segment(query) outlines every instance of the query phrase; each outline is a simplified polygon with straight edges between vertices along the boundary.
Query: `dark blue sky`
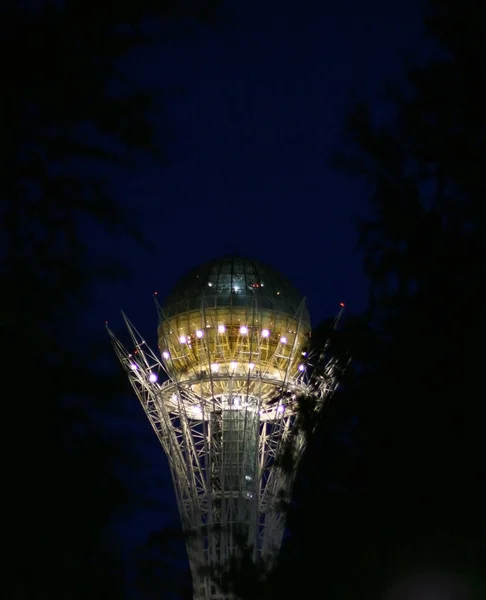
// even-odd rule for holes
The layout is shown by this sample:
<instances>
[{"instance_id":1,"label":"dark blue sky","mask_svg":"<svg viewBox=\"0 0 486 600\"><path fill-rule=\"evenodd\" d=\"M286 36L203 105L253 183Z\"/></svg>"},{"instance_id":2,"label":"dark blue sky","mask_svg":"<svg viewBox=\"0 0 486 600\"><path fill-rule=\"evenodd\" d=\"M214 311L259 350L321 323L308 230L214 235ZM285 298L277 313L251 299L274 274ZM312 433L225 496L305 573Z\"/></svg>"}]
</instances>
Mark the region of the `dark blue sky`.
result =
<instances>
[{"instance_id":1,"label":"dark blue sky","mask_svg":"<svg viewBox=\"0 0 486 600\"><path fill-rule=\"evenodd\" d=\"M142 164L135 173L117 173L111 185L118 196L138 211L141 229L156 250L147 252L120 240L117 252L132 273L127 281L99 289L91 317L101 325L109 318L111 329L123 333L118 311L122 308L151 343L155 343L156 317L151 294L157 290L162 299L181 275L196 263L234 251L269 263L285 273L306 296L314 325L336 311L342 299L353 313L366 305L366 286L359 256L355 251L356 236L351 217L365 208L366 195L360 185L331 170L326 163L332 150L339 146L344 113L352 91L363 97L374 98L387 80L400 78L402 54L420 49L422 29L416 1L344 0L340 3L305 1L249 0L234 3L233 23L227 29L138 53L129 63L143 85L184 89L166 105L166 119L171 132L167 144L167 165ZM145 438L146 467L136 478L174 507L164 457L143 415L132 396L134 435ZM127 529L141 540L161 516L161 510L139 512L125 521ZM95 245L104 246L102 238Z\"/></svg>"}]
</instances>

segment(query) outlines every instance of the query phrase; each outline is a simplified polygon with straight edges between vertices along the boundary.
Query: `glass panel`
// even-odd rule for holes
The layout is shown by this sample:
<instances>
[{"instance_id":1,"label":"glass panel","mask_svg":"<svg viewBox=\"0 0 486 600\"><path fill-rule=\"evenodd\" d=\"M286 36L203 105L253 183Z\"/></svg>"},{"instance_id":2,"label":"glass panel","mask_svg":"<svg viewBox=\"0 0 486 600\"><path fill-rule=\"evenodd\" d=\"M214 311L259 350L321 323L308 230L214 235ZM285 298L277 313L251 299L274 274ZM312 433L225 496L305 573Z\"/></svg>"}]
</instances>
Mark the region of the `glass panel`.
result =
<instances>
[{"instance_id":1,"label":"glass panel","mask_svg":"<svg viewBox=\"0 0 486 600\"><path fill-rule=\"evenodd\" d=\"M256 297L258 308L274 310L294 317L300 306L302 298L292 285L276 271L253 261L232 257L228 257L207 263L193 270L180 280L167 300L164 307L164 312L168 318L181 312L200 308L203 297L207 306L253 306ZM308 320L308 315L304 315L304 320Z\"/></svg>"}]
</instances>

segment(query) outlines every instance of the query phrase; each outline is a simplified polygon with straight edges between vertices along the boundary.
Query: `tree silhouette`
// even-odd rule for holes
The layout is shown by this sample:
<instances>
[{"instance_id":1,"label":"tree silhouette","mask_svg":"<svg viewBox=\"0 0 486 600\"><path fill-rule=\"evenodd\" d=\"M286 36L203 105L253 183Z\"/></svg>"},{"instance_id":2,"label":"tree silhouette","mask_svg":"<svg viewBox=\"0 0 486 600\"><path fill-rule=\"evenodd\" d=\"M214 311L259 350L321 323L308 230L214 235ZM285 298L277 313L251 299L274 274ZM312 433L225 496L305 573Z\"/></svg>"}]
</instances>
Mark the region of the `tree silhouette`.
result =
<instances>
[{"instance_id":1,"label":"tree silhouette","mask_svg":"<svg viewBox=\"0 0 486 600\"><path fill-rule=\"evenodd\" d=\"M332 599L381 597L388 586L409 574L438 571L463 578L477 598L484 597L486 549L484 434L482 420L482 347L485 336L485 227L483 158L486 147L486 45L486 5L480 1L430 0L424 7L424 28L435 45L434 56L407 66L406 82L401 88L389 87L384 98L395 111L389 122L379 124L373 119L374 109L360 101L350 112L345 126L346 152L335 155L333 163L350 175L361 178L369 192L368 213L358 223L359 245L371 286L369 308L362 317L349 320L336 340L353 356L353 364L344 377L340 391L323 412L318 433L303 463L295 501L296 508L289 516L290 537L275 571L260 595L270 597L320 596Z\"/></svg>"},{"instance_id":2,"label":"tree silhouette","mask_svg":"<svg viewBox=\"0 0 486 600\"><path fill-rule=\"evenodd\" d=\"M3 541L5 557L2 591L7 598L49 598L124 597L126 592L115 549L105 533L106 523L126 497L113 465L127 458L118 439L101 429L100 414L110 414L111 404L122 389L116 383L122 380L104 367L103 356L110 346L85 326L92 288L96 280L119 277L124 271L113 256L94 255L90 246L90 227L144 241L134 226L132 216L109 192L105 181L113 165L134 166L138 158L148 156L160 159L163 149L154 122L162 104L153 91L140 90L123 67L123 58L140 45L183 33L216 18L217 2L206 1L180 2L143 0L136 2L50 1L29 3L6 1L0 9L0 39L3 86L0 99L1 139L0 215L2 220L0 319L2 360L5 376L3 418L7 451L3 498L7 520Z\"/></svg>"}]
</instances>

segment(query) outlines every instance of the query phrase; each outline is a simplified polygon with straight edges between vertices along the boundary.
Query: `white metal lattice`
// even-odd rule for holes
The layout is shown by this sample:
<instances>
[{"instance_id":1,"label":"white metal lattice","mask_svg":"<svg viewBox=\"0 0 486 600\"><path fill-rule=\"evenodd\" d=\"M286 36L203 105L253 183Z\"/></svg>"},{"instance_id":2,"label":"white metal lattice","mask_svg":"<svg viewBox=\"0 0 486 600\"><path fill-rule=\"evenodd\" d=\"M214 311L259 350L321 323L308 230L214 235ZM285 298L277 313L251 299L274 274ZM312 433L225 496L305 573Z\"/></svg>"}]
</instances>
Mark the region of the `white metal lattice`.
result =
<instances>
[{"instance_id":1,"label":"white metal lattice","mask_svg":"<svg viewBox=\"0 0 486 600\"><path fill-rule=\"evenodd\" d=\"M218 589L208 572L211 565L222 567L240 550L242 543L252 549L253 559L270 567L275 559L283 537L285 517L282 502L288 499L298 462L305 445L304 434L297 429L297 434L290 436L299 418L298 398L312 396L316 412L335 388L334 363L330 360L318 381L304 371L296 375L249 370L242 372L228 366L217 373L206 370L184 377L174 372L156 356L124 314L124 319L131 337L132 349L128 351L109 329L116 353L168 457L184 532L187 536L187 549L190 562L196 600L221 600L229 598ZM279 460L291 441L292 469L283 468Z\"/></svg>"}]
</instances>

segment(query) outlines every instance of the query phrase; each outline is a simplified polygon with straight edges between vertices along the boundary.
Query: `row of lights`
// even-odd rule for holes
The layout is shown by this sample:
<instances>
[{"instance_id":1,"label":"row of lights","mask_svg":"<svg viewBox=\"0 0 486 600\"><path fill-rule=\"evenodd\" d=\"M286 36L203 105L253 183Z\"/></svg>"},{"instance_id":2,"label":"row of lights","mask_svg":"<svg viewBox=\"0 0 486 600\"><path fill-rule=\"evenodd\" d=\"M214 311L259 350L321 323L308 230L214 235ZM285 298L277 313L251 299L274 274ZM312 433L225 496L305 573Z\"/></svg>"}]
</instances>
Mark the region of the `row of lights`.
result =
<instances>
[{"instance_id":1,"label":"row of lights","mask_svg":"<svg viewBox=\"0 0 486 600\"><path fill-rule=\"evenodd\" d=\"M242 404L239 399L240 398L236 398L233 406L237 407L246 408L249 406L243 400ZM193 405L193 411L201 415L203 411L201 405ZM274 409L278 413L283 413L285 410L285 405L280 404ZM172 401L177 401L177 395L173 394L171 397ZM252 478L249 475L245 476L246 481L251 482ZM259 413L263 414L264 410L260 410Z\"/></svg>"},{"instance_id":2,"label":"row of lights","mask_svg":"<svg viewBox=\"0 0 486 600\"><path fill-rule=\"evenodd\" d=\"M203 412L203 410L200 405L193 405L193 410L196 415L200 417ZM285 412L285 405L279 404L275 410L277 414L281 414ZM233 407L238 408L246 408L249 406L245 403L241 404L239 401L234 403ZM251 482L252 480L251 476L247 475L246 474L245 479L247 482ZM174 393L172 396L172 401L177 401L177 397ZM261 415L266 411L262 410L259 410L259 414Z\"/></svg>"},{"instance_id":3,"label":"row of lights","mask_svg":"<svg viewBox=\"0 0 486 600\"><path fill-rule=\"evenodd\" d=\"M247 326L242 325L239 329L240 335L248 335L249 331ZM261 334L262 338L270 338L270 331L267 329L262 329ZM204 334L204 330L196 330L195 334L198 339L203 338ZM189 341L185 335L181 335L179 339L180 344L185 344ZM225 325L218 325L218 333L221 334L225 333L226 329ZM288 340L285 336L280 336L280 343L286 344Z\"/></svg>"},{"instance_id":4,"label":"row of lights","mask_svg":"<svg viewBox=\"0 0 486 600\"><path fill-rule=\"evenodd\" d=\"M216 373L220 370L220 363L211 363L211 372ZM158 378L157 374L150 372L149 377L149 381L153 383L157 382ZM232 370L234 370L238 367L238 363L235 361L231 361L229 365ZM254 369L256 363L248 362L248 368L250 371ZM138 370L138 365L133 362L130 365L131 369L135 371ZM305 369L304 364L299 364L298 368L302 373ZM164 351L164 358L169 358L169 353Z\"/></svg>"},{"instance_id":5,"label":"row of lights","mask_svg":"<svg viewBox=\"0 0 486 600\"><path fill-rule=\"evenodd\" d=\"M219 371L220 365L219 363L211 363L211 372L216 373ZM234 370L238 367L238 363L236 361L232 361L229 365L232 370ZM254 369L256 363L248 362L248 368L250 371ZM169 359L170 355L168 351L164 351L162 354L164 359ZM155 382L157 379L155 374L151 374L150 379L151 381ZM298 368L302 373L305 369L304 364L300 364ZM132 369L137 369L137 366L132 362ZM152 375L156 378L152 380Z\"/></svg>"},{"instance_id":6,"label":"row of lights","mask_svg":"<svg viewBox=\"0 0 486 600\"><path fill-rule=\"evenodd\" d=\"M258 283L256 282L251 284L251 287L254 288L264 287L264 283L262 282ZM236 292L238 292L240 290L240 286L239 286L235 284L235 285L232 286L232 289ZM208 286L211 287L213 287L213 283L212 282L208 282ZM279 290L278 292L277 290L277 294L280 294Z\"/></svg>"},{"instance_id":7,"label":"row of lights","mask_svg":"<svg viewBox=\"0 0 486 600\"><path fill-rule=\"evenodd\" d=\"M211 366L211 371L214 373L220 372L219 371L221 365L218 363L212 363ZM234 370L238 367L238 363L236 361L232 361L229 363L229 367L233 370ZM255 363L250 362L249 364L248 362L248 370L252 371L255 367ZM299 371L304 372L305 368L304 364L300 364L298 367Z\"/></svg>"}]
</instances>

